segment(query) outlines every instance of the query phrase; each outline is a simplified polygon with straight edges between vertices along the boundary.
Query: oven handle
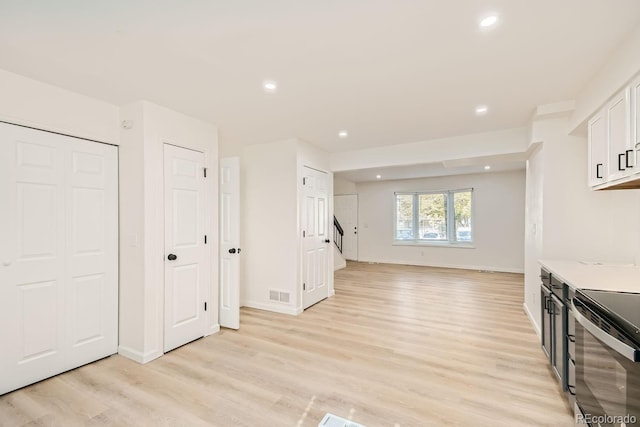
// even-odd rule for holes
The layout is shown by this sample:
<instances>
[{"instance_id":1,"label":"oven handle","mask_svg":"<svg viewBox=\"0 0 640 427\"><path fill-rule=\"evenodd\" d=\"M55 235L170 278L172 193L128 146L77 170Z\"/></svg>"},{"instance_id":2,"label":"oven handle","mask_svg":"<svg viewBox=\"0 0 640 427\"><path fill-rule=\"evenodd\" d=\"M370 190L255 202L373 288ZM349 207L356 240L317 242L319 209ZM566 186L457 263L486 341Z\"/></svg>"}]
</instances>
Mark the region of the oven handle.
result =
<instances>
[{"instance_id":1,"label":"oven handle","mask_svg":"<svg viewBox=\"0 0 640 427\"><path fill-rule=\"evenodd\" d=\"M614 337L608 334L591 322L579 312L574 303L573 299L571 302L575 319L577 321L590 333L595 337L631 361L636 362L636 349L618 340Z\"/></svg>"}]
</instances>

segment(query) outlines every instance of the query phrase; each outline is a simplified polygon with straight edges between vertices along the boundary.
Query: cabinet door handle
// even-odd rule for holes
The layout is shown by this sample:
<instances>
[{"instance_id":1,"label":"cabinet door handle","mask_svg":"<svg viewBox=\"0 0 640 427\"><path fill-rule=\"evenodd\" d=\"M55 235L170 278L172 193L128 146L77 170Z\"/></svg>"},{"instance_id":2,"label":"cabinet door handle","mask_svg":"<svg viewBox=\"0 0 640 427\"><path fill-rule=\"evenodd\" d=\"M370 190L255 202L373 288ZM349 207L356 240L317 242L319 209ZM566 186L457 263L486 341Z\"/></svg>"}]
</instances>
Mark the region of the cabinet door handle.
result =
<instances>
[{"instance_id":1,"label":"cabinet door handle","mask_svg":"<svg viewBox=\"0 0 640 427\"><path fill-rule=\"evenodd\" d=\"M622 165L622 159L625 155L625 153L622 153L618 154L618 170L620 171L624 171L625 169Z\"/></svg>"},{"instance_id":2,"label":"cabinet door handle","mask_svg":"<svg viewBox=\"0 0 640 427\"><path fill-rule=\"evenodd\" d=\"M634 152L634 150L626 150L625 154L626 158L625 163L626 168L633 168L634 166L629 163L630 161L630 154Z\"/></svg>"},{"instance_id":3,"label":"cabinet door handle","mask_svg":"<svg viewBox=\"0 0 640 427\"><path fill-rule=\"evenodd\" d=\"M575 335L571 334L568 334L567 337L569 342L575 343Z\"/></svg>"},{"instance_id":4,"label":"cabinet door handle","mask_svg":"<svg viewBox=\"0 0 640 427\"><path fill-rule=\"evenodd\" d=\"M597 165L596 163L596 178L598 179L602 179L603 177L602 175L601 177L600 169L603 165L602 163L598 163Z\"/></svg>"}]
</instances>

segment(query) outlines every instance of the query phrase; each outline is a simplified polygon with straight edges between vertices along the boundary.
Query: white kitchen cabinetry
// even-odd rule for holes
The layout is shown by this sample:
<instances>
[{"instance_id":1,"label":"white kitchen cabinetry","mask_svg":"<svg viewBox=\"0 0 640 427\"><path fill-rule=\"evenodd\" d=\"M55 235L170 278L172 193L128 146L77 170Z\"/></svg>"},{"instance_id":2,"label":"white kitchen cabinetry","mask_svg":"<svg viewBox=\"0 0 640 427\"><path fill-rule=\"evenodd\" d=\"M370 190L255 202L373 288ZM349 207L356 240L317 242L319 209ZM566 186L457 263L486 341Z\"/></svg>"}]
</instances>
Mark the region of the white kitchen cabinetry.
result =
<instances>
[{"instance_id":1,"label":"white kitchen cabinetry","mask_svg":"<svg viewBox=\"0 0 640 427\"><path fill-rule=\"evenodd\" d=\"M640 148L638 130L638 105L640 101L640 76L628 86L611 98L588 122L589 153L589 184L594 190L607 189L640 188L640 169L637 165L638 152L636 147Z\"/></svg>"},{"instance_id":2,"label":"white kitchen cabinetry","mask_svg":"<svg viewBox=\"0 0 640 427\"><path fill-rule=\"evenodd\" d=\"M631 141L632 147L635 151L634 156L636 160L637 160L640 149L640 76L632 82L630 89L631 111ZM640 173L640 170L636 172Z\"/></svg>"},{"instance_id":3,"label":"white kitchen cabinetry","mask_svg":"<svg viewBox=\"0 0 640 427\"><path fill-rule=\"evenodd\" d=\"M608 160L609 164L608 179L610 181L625 177L634 172L633 146L630 142L630 107L629 96L630 92L629 88L626 88L618 94L607 104L605 108L608 149Z\"/></svg>"}]
</instances>

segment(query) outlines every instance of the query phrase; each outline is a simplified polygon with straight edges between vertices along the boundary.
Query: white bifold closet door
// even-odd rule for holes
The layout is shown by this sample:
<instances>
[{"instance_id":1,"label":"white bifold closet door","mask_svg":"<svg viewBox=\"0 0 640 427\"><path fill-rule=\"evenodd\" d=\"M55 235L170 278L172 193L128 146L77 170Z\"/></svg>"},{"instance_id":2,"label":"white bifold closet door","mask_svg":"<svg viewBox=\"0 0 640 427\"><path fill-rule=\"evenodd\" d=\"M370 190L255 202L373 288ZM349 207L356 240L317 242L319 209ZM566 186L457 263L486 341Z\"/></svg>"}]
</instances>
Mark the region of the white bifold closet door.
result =
<instances>
[{"instance_id":1,"label":"white bifold closet door","mask_svg":"<svg viewBox=\"0 0 640 427\"><path fill-rule=\"evenodd\" d=\"M117 147L8 124L0 123L0 346L0 394L7 392L107 356L117 352L118 313L118 196Z\"/></svg>"}]
</instances>

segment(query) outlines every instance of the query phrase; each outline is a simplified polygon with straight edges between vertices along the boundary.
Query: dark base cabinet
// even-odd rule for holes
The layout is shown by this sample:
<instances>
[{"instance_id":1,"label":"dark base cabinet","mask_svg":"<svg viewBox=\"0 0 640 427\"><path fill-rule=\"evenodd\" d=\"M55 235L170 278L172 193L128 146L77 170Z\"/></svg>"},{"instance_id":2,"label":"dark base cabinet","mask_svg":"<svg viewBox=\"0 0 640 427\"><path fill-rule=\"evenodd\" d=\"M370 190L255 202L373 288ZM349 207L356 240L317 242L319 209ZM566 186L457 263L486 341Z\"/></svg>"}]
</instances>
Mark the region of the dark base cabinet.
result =
<instances>
[{"instance_id":1,"label":"dark base cabinet","mask_svg":"<svg viewBox=\"0 0 640 427\"><path fill-rule=\"evenodd\" d=\"M566 301L565 301L567 313L566 340L567 349L566 370L566 391L569 396L570 406L573 408L576 402L576 368L575 364L576 358L576 351L575 320L571 304L571 300L575 294L575 290L568 288L568 293Z\"/></svg>"},{"instance_id":2,"label":"dark base cabinet","mask_svg":"<svg viewBox=\"0 0 640 427\"><path fill-rule=\"evenodd\" d=\"M546 287L543 280L543 284L541 287L541 327L542 336L541 339L542 349L550 362L552 358L552 331L551 322L552 324L551 313L549 307L551 303L551 292L550 288ZM544 275L540 276L544 278Z\"/></svg>"},{"instance_id":3,"label":"dark base cabinet","mask_svg":"<svg viewBox=\"0 0 640 427\"><path fill-rule=\"evenodd\" d=\"M549 272L542 268L540 277L542 282L541 291L542 347L550 362L555 374L562 385L564 390L567 390L566 378L567 376L567 347L566 343L567 327L567 311L565 303L566 297L566 286Z\"/></svg>"}]
</instances>

